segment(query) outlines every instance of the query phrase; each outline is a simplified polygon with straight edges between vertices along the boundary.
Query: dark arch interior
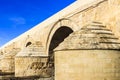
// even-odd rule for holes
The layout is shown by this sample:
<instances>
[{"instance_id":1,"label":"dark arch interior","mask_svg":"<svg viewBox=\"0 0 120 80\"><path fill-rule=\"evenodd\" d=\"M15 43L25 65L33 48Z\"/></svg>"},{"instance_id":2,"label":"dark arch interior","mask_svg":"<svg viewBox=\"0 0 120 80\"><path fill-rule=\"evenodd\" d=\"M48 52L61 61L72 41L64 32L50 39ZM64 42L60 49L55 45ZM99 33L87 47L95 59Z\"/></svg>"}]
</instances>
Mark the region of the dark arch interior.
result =
<instances>
[{"instance_id":1,"label":"dark arch interior","mask_svg":"<svg viewBox=\"0 0 120 80\"><path fill-rule=\"evenodd\" d=\"M50 52L54 50L63 40L64 42L64 40L68 35L69 37L69 33L70 35L73 31L71 28L67 27L63 26L65 27L60 27L54 34L51 41L49 48L49 50Z\"/></svg>"},{"instance_id":2,"label":"dark arch interior","mask_svg":"<svg viewBox=\"0 0 120 80\"><path fill-rule=\"evenodd\" d=\"M53 51L60 43L64 41L65 38L69 36L69 33L70 35L73 31L71 28L64 26L62 27L61 27L57 30L56 31L54 34L50 43L49 50L49 62L48 62L50 66L51 64L50 68L51 66L53 73L52 71L53 75L52 73L51 76L54 76L54 59Z\"/></svg>"},{"instance_id":3,"label":"dark arch interior","mask_svg":"<svg viewBox=\"0 0 120 80\"><path fill-rule=\"evenodd\" d=\"M29 41L26 45L27 48L29 46L33 43L30 42Z\"/></svg>"}]
</instances>

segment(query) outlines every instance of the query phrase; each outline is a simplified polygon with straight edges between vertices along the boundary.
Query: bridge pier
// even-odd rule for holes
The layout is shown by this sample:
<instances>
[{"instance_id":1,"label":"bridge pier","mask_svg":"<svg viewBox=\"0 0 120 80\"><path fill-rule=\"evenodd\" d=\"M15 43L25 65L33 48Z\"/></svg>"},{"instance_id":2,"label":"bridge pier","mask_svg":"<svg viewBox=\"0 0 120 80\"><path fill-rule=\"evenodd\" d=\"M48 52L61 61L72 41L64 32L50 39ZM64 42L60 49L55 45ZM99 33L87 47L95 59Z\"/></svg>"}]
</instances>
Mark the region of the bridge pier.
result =
<instances>
[{"instance_id":1,"label":"bridge pier","mask_svg":"<svg viewBox=\"0 0 120 80\"><path fill-rule=\"evenodd\" d=\"M45 54L44 51L44 47L39 43L41 42L35 42L33 43L32 43L28 46L27 46L16 55L15 60L15 77L22 77L20 78L25 77L37 77L46 78L50 78L52 75L52 69L49 65L48 58L50 58L46 55L43 54Z\"/></svg>"},{"instance_id":2,"label":"bridge pier","mask_svg":"<svg viewBox=\"0 0 120 80\"><path fill-rule=\"evenodd\" d=\"M99 23L99 24L96 22L81 28L82 29L75 32L74 32L68 37L54 50L55 62L55 80L61 80L62 77L62 80L119 80L120 78L120 57L120 43L119 39L115 37L111 30L105 28L105 26Z\"/></svg>"}]
</instances>

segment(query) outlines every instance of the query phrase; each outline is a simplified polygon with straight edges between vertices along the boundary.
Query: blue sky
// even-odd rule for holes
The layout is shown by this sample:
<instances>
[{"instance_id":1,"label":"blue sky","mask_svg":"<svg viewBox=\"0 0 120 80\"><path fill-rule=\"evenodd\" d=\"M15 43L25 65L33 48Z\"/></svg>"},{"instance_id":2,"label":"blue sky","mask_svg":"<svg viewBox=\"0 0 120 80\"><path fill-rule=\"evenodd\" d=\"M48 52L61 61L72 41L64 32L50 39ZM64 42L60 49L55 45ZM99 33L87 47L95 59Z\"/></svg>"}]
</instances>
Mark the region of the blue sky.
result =
<instances>
[{"instance_id":1,"label":"blue sky","mask_svg":"<svg viewBox=\"0 0 120 80\"><path fill-rule=\"evenodd\" d=\"M51 16L60 10L64 8L74 2L76 0L0 0L0 46L1 46L12 39L18 36L24 32L28 30L44 20Z\"/></svg>"}]
</instances>

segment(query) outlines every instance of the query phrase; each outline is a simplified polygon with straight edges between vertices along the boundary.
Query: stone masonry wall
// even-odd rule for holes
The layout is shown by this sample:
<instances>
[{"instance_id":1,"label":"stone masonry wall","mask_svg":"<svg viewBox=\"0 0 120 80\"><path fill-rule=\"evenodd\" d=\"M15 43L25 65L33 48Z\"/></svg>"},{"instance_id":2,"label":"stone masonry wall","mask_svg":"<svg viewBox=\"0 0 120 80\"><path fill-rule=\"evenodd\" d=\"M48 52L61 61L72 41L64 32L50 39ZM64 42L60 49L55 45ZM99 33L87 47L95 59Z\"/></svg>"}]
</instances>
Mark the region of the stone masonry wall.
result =
<instances>
[{"instance_id":1,"label":"stone masonry wall","mask_svg":"<svg viewBox=\"0 0 120 80\"><path fill-rule=\"evenodd\" d=\"M120 78L120 56L119 51L111 50L68 50L66 51L56 51L55 54L55 80L61 80L62 77L62 80L119 80Z\"/></svg>"},{"instance_id":2,"label":"stone masonry wall","mask_svg":"<svg viewBox=\"0 0 120 80\"><path fill-rule=\"evenodd\" d=\"M45 57L33 57L29 56L31 57L16 57L15 60L15 76L18 77L26 77L33 76L46 77L50 77L50 73L48 72L49 70L47 68L47 59L49 58Z\"/></svg>"},{"instance_id":3,"label":"stone masonry wall","mask_svg":"<svg viewBox=\"0 0 120 80\"><path fill-rule=\"evenodd\" d=\"M76 9L76 10L73 16L69 17L69 19L70 19L76 23L78 25L80 26L78 27L81 27L93 21L100 22L107 26L107 28L112 30L116 36L120 38L120 26L119 22L120 24L120 19L119 14L120 16L120 0L105 0L97 4L87 8L88 9L82 10L84 11L79 11L80 8Z\"/></svg>"}]
</instances>

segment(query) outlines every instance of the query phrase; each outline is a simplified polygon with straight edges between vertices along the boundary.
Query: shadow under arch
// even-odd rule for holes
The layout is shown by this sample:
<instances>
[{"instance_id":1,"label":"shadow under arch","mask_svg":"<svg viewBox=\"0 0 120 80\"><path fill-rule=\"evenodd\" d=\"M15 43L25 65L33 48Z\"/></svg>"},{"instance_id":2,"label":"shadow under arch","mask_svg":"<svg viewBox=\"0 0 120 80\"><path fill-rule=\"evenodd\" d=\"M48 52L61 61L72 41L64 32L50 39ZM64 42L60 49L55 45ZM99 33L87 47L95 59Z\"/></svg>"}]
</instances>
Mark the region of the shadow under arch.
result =
<instances>
[{"instance_id":1,"label":"shadow under arch","mask_svg":"<svg viewBox=\"0 0 120 80\"><path fill-rule=\"evenodd\" d=\"M50 43L49 47L49 51L53 51L62 41L64 41L65 38L69 36L69 34L70 34L74 31L72 29L66 26L61 26L63 27L58 28L53 35L51 40Z\"/></svg>"},{"instance_id":2,"label":"shadow under arch","mask_svg":"<svg viewBox=\"0 0 120 80\"><path fill-rule=\"evenodd\" d=\"M33 42L27 42L25 46L26 47L30 46L32 43Z\"/></svg>"}]
</instances>

